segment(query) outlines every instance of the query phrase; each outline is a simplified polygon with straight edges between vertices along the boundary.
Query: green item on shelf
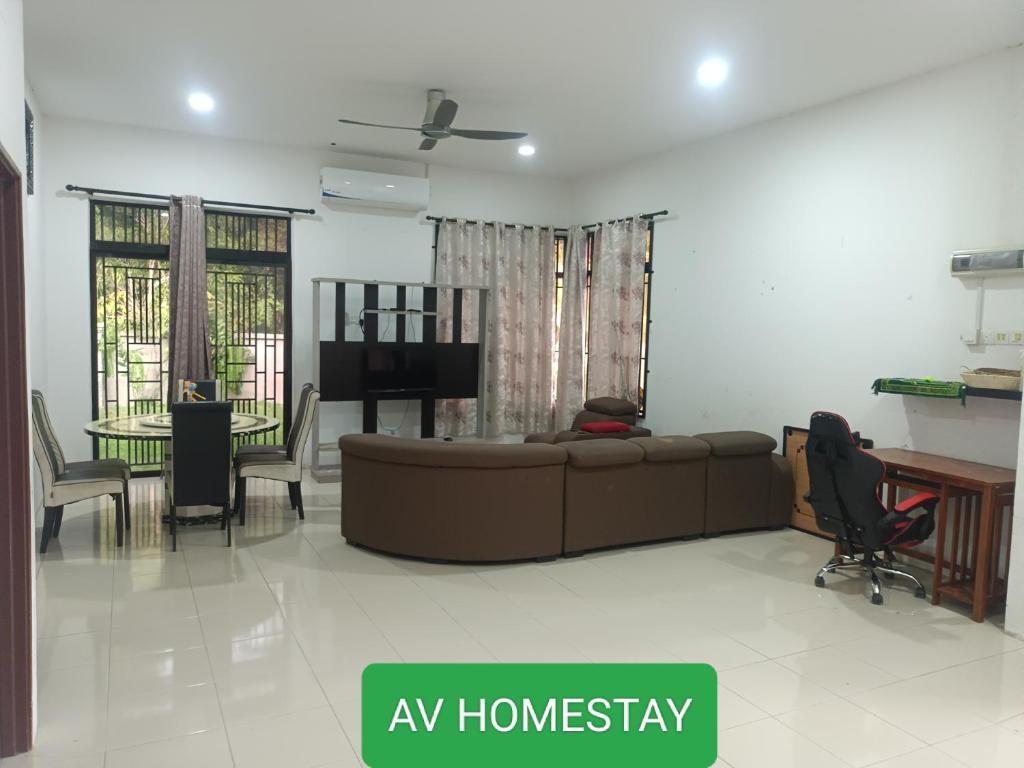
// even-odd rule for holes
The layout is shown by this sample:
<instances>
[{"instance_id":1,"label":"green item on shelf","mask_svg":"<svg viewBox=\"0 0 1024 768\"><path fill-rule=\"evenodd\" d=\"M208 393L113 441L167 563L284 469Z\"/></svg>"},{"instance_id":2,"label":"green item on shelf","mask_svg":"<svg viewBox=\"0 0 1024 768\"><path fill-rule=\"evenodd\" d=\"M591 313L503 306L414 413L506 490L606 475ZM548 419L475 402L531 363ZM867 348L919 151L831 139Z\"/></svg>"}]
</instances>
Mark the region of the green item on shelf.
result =
<instances>
[{"instance_id":1,"label":"green item on shelf","mask_svg":"<svg viewBox=\"0 0 1024 768\"><path fill-rule=\"evenodd\" d=\"M874 381L872 388L875 394L888 393L932 397L958 399L965 405L967 386L961 382L947 381L937 381L930 379L893 378L879 378Z\"/></svg>"}]
</instances>

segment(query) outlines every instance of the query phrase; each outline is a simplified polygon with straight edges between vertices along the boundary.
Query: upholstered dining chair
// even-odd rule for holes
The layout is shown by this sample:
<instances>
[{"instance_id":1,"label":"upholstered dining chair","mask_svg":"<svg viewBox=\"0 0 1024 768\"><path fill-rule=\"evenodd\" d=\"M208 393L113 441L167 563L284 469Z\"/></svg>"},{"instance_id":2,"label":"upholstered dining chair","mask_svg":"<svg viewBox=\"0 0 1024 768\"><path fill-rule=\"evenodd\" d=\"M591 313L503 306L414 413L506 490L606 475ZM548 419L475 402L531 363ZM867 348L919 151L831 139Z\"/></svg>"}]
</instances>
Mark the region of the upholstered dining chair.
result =
<instances>
[{"instance_id":1,"label":"upholstered dining chair","mask_svg":"<svg viewBox=\"0 0 1024 768\"><path fill-rule=\"evenodd\" d=\"M176 506L214 506L222 509L221 529L227 529L227 545L231 546L230 509L231 431L232 402L228 401L205 402L179 402L171 405L171 436L173 459L165 471L165 486L169 504L169 523L172 541L172 551L176 551L177 523Z\"/></svg>"},{"instance_id":2,"label":"upholstered dining chair","mask_svg":"<svg viewBox=\"0 0 1024 768\"><path fill-rule=\"evenodd\" d=\"M295 417L284 453L237 453L235 459L235 509L238 513L240 525L245 525L246 505L246 481L250 478L262 478L287 482L292 508L297 510L299 519L305 519L301 491L302 461L304 450L312 425L321 394L311 386L303 388Z\"/></svg>"},{"instance_id":3,"label":"upholstered dining chair","mask_svg":"<svg viewBox=\"0 0 1024 768\"><path fill-rule=\"evenodd\" d=\"M302 387L300 394L299 408L297 408L296 417L292 422L285 444L245 444L238 447L235 452L236 458L240 456L286 454L288 450L288 445L296 438L300 420L300 411L303 402L308 392L313 390L313 384L306 382Z\"/></svg>"},{"instance_id":4,"label":"upholstered dining chair","mask_svg":"<svg viewBox=\"0 0 1024 768\"><path fill-rule=\"evenodd\" d=\"M67 462L50 421L42 392L32 390L33 453L39 468L43 486L44 520L39 552L46 553L50 539L59 537L65 505L108 494L116 500L116 542L119 547L123 545L123 532L125 527L130 528L130 515L128 503L128 484L130 469L126 462L119 459Z\"/></svg>"}]
</instances>

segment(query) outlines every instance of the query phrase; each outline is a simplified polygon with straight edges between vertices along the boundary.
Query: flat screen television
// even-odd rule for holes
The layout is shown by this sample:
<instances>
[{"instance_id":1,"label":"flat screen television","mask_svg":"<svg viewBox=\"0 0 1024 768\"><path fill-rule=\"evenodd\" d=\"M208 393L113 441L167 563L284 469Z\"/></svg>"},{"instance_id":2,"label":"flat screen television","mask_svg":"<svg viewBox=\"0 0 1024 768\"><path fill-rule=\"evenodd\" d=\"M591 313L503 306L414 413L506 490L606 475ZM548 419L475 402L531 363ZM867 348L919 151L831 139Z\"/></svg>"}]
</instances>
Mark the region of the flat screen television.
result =
<instances>
[{"instance_id":1,"label":"flat screen television","mask_svg":"<svg viewBox=\"0 0 1024 768\"><path fill-rule=\"evenodd\" d=\"M364 386L367 393L374 393L433 390L436 386L436 365L433 347L422 347L406 346L399 348L370 346L365 351Z\"/></svg>"}]
</instances>

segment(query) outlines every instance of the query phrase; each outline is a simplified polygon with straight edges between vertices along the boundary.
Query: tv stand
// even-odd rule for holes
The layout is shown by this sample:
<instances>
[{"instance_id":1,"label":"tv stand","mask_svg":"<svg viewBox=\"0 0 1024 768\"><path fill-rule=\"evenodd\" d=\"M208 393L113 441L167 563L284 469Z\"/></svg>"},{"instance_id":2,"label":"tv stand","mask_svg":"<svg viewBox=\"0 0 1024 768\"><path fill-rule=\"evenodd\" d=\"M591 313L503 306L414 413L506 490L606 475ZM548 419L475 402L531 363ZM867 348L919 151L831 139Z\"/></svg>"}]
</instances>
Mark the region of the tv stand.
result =
<instances>
[{"instance_id":1,"label":"tv stand","mask_svg":"<svg viewBox=\"0 0 1024 768\"><path fill-rule=\"evenodd\" d=\"M313 422L312 475L318 481L340 481L340 462L326 465L320 456L325 452L338 453L336 434L327 443L320 440L320 413L329 402L362 402L362 432L375 434L378 430L378 406L380 401L419 400L421 414L421 438L432 438L435 434L435 404L437 399L477 399L477 435L483 437L486 410L486 334L481 331L475 341L464 342L462 338L463 301L468 291L476 294L477 317L480 330L487 327L489 290L483 286L427 283L376 282L341 278L314 278L312 303L313 329L313 384L321 393L321 405ZM378 378L368 380L368 353L383 348L414 349L429 360L434 376L392 381ZM345 338L346 318L346 289L349 284L362 288L361 315L362 338L350 341ZM334 335L321 338L321 293L325 287L334 289ZM383 314L403 318L395 327L394 340L380 340L380 318ZM422 333L420 338L406 339L406 317L421 317ZM451 339L438 340L438 317L450 320ZM422 308L407 307L408 291L422 290ZM381 286L394 288L393 306L381 306ZM451 301L438 309L439 290L450 292Z\"/></svg>"},{"instance_id":2,"label":"tv stand","mask_svg":"<svg viewBox=\"0 0 1024 768\"><path fill-rule=\"evenodd\" d=\"M378 401L383 400L419 400L421 412L421 438L435 438L434 420L435 410L435 399L432 393L418 395L413 391L407 390L400 394L396 390L389 393L382 392L380 397L369 397L363 400L363 433L376 433L378 429Z\"/></svg>"}]
</instances>

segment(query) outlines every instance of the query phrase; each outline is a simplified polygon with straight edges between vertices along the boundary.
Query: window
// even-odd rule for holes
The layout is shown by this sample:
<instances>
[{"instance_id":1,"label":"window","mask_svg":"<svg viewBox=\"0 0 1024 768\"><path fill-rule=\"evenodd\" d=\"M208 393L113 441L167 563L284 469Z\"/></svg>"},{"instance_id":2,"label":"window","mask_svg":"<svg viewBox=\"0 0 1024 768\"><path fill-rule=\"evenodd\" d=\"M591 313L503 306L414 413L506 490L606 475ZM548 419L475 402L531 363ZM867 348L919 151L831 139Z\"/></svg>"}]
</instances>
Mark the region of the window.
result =
<instances>
[{"instance_id":1,"label":"window","mask_svg":"<svg viewBox=\"0 0 1024 768\"><path fill-rule=\"evenodd\" d=\"M92 202L91 236L93 331L93 416L99 418L166 411L169 328L169 219L166 205ZM290 220L284 217L209 211L206 215L210 339L215 375L237 412L273 414L283 422L277 431L257 438L260 442L283 444L290 417ZM153 472L160 464L160 446L154 441L94 440L96 458L117 457L126 459L137 472Z\"/></svg>"},{"instance_id":2,"label":"window","mask_svg":"<svg viewBox=\"0 0 1024 768\"><path fill-rule=\"evenodd\" d=\"M34 195L34 116L27 102L24 104L25 112L25 137L26 167L25 171L26 189L28 195Z\"/></svg>"},{"instance_id":3,"label":"window","mask_svg":"<svg viewBox=\"0 0 1024 768\"><path fill-rule=\"evenodd\" d=\"M649 340L651 301L651 284L653 273L653 239L654 223L650 222L647 233L646 244L642 325L640 347L640 359L638 405L638 415L645 418L647 407L647 385L649 366ZM589 362L589 345L590 303L589 299L592 273L593 232L588 232L585 248L586 268L586 280L584 300L584 316L586 320L584 335L584 393L586 393L587 369ZM555 240L556 280L556 340L562 299L564 290L564 272L568 236L559 233Z\"/></svg>"}]
</instances>

